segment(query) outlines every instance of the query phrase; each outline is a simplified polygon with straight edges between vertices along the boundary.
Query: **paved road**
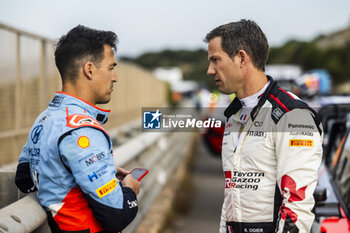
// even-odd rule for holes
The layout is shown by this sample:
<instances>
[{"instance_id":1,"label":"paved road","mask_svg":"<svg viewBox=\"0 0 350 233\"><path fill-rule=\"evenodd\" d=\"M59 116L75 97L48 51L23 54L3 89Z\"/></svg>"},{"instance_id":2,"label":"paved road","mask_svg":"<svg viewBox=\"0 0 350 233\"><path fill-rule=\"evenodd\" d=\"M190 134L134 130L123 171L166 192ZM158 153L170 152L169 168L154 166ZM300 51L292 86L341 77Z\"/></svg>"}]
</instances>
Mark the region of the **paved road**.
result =
<instances>
[{"instance_id":1,"label":"paved road","mask_svg":"<svg viewBox=\"0 0 350 233\"><path fill-rule=\"evenodd\" d=\"M202 140L199 140L197 147L197 155L195 161L195 167L192 176L194 187L194 197L188 214L180 216L175 223L173 229L169 232L174 233L214 233L218 232L219 226L222 202L223 202L223 192L224 182L221 163L221 159L210 155Z\"/></svg>"}]
</instances>

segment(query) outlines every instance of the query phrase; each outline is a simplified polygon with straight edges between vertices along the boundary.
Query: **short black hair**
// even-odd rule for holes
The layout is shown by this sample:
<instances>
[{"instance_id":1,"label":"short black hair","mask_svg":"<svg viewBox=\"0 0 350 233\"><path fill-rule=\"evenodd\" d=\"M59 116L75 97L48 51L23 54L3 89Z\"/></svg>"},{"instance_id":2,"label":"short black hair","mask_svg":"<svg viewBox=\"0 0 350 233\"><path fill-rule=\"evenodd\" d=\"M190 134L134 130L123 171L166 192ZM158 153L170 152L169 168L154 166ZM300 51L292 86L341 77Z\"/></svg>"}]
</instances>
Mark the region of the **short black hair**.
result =
<instances>
[{"instance_id":1,"label":"short black hair","mask_svg":"<svg viewBox=\"0 0 350 233\"><path fill-rule=\"evenodd\" d=\"M69 79L69 81L74 81L78 74L78 72L82 65L89 61L93 62L97 66L99 66L104 57L104 45L110 45L116 52L116 45L118 42L118 37L114 32L110 31L105 31L92 29L81 25L78 25L72 29L65 35L60 38L56 45L55 54L55 59L56 65L60 73L63 83Z\"/></svg>"},{"instance_id":2,"label":"short black hair","mask_svg":"<svg viewBox=\"0 0 350 233\"><path fill-rule=\"evenodd\" d=\"M242 19L242 20L222 25L214 29L207 34L204 40L204 42L208 43L216 37L221 37L222 41L221 44L222 48L230 57L234 57L237 53L241 49L245 51L250 57L255 67L260 70L264 71L268 56L269 52L269 47L267 39L265 35L261 29L254 21Z\"/></svg>"}]
</instances>

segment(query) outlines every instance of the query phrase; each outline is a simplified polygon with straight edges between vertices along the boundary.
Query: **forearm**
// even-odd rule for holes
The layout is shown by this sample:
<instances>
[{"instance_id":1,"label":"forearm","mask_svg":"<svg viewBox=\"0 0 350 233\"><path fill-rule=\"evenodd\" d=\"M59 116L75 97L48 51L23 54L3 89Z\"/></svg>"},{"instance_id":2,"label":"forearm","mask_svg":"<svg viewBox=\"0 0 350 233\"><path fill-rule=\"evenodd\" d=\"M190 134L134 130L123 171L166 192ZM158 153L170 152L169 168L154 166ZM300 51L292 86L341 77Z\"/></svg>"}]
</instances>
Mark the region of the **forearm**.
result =
<instances>
[{"instance_id":1,"label":"forearm","mask_svg":"<svg viewBox=\"0 0 350 233\"><path fill-rule=\"evenodd\" d=\"M138 205L136 195L131 189L127 187L122 187L123 197L123 208L119 209L111 207L112 206L105 205L97 201L93 198L85 194L85 196L87 199L94 215L100 223L103 228L108 231L115 232L119 232L123 230L127 225L131 223L136 216L138 209Z\"/></svg>"}]
</instances>

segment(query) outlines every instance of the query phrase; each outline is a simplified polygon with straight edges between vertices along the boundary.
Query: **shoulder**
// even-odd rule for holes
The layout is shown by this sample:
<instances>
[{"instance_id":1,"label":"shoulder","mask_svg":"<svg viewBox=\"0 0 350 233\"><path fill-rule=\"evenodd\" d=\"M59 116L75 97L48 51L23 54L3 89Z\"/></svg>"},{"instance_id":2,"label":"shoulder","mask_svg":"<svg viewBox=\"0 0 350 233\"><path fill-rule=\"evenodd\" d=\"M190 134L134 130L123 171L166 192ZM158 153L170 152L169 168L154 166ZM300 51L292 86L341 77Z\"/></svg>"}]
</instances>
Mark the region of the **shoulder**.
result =
<instances>
[{"instance_id":1,"label":"shoulder","mask_svg":"<svg viewBox=\"0 0 350 233\"><path fill-rule=\"evenodd\" d=\"M67 113L66 120L66 124L67 132L64 134L69 134L74 131L80 129L79 132L85 131L94 132L98 131L103 133L106 138L109 139L109 135L108 134L100 123L95 119L87 115L81 114L76 114L68 115ZM64 135L60 136L64 138Z\"/></svg>"},{"instance_id":2,"label":"shoulder","mask_svg":"<svg viewBox=\"0 0 350 233\"><path fill-rule=\"evenodd\" d=\"M67 115L66 119L67 123L67 126L71 128L90 127L96 128L100 130L105 131L103 127L98 121L91 117L87 115L81 114L73 114L71 115Z\"/></svg>"},{"instance_id":3,"label":"shoulder","mask_svg":"<svg viewBox=\"0 0 350 233\"><path fill-rule=\"evenodd\" d=\"M73 150L79 150L83 149L84 151L86 148L93 147L91 148L98 147L109 147L110 145L109 139L107 135L102 131L96 128L92 127L79 127L68 131L61 135L58 141L58 145L61 149L64 148L69 148Z\"/></svg>"},{"instance_id":4,"label":"shoulder","mask_svg":"<svg viewBox=\"0 0 350 233\"><path fill-rule=\"evenodd\" d=\"M286 119L287 118L295 123L296 125L300 123L306 123L303 125L308 125L310 124L317 129L320 134L322 134L322 128L321 123L317 116L316 112L306 103L298 98L297 96L292 93L285 90L277 86L269 93L268 101L272 104L271 116L276 125L282 118Z\"/></svg>"},{"instance_id":5,"label":"shoulder","mask_svg":"<svg viewBox=\"0 0 350 233\"><path fill-rule=\"evenodd\" d=\"M96 156L97 160L101 159L106 157L111 150L110 143L104 134L104 133L94 128L88 127L83 127L85 128L80 128L69 131L61 136L58 143L58 148L60 156L65 160L78 161L78 165L81 161L78 159L87 158L92 156Z\"/></svg>"},{"instance_id":6,"label":"shoulder","mask_svg":"<svg viewBox=\"0 0 350 233\"><path fill-rule=\"evenodd\" d=\"M307 111L301 111L308 114L311 112L315 113L314 112L308 105L308 104L301 100L295 95L294 94L283 89L278 86L275 86L272 90L268 97L268 101L272 104L272 109L271 116L275 123L277 124L279 121L285 114L290 112L295 109L300 109L309 110Z\"/></svg>"}]
</instances>

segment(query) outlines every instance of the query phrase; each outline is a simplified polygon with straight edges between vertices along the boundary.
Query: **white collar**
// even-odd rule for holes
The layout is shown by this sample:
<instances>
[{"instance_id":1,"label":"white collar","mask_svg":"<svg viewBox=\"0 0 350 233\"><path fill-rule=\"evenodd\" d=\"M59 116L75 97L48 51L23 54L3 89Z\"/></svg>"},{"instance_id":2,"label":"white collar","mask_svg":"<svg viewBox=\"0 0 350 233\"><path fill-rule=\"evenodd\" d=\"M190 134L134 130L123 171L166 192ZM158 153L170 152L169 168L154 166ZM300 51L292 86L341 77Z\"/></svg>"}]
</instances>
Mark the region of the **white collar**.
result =
<instances>
[{"instance_id":1,"label":"white collar","mask_svg":"<svg viewBox=\"0 0 350 233\"><path fill-rule=\"evenodd\" d=\"M269 85L270 81L268 81L262 89L256 93L250 96L240 99L241 105L242 103L243 108L252 108L256 106L257 105L260 98L266 89Z\"/></svg>"}]
</instances>

